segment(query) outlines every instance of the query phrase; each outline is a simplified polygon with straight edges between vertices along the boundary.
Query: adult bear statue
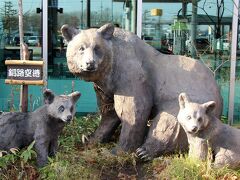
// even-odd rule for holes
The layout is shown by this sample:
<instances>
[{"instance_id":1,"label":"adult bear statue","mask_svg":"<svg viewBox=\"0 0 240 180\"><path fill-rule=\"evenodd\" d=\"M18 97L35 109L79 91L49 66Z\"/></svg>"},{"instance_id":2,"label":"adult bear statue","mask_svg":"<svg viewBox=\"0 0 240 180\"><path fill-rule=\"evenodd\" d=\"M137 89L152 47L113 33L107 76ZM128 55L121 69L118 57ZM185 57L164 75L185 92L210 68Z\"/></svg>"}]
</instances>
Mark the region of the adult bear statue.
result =
<instances>
[{"instance_id":1,"label":"adult bear statue","mask_svg":"<svg viewBox=\"0 0 240 180\"><path fill-rule=\"evenodd\" d=\"M122 124L119 140L119 149L126 151L135 151L137 148L137 154L142 158L150 158L164 154L186 149L188 145L186 135L184 131L176 120L179 109L178 102L178 95L182 92L186 92L193 101L200 103L212 100L216 102L215 116L220 117L222 106L222 101L219 90L212 73L209 69L199 62L187 57L162 54L147 44L134 34L115 27L111 24L107 24L97 29L79 30L64 24L61 29L63 36L68 43L66 56L69 69L72 73L84 80L94 82L95 88L97 94L98 102L102 115L102 120L94 136L95 140L102 142L108 141L111 136L120 123ZM148 130L147 124L150 119L152 123Z\"/></svg>"}]
</instances>

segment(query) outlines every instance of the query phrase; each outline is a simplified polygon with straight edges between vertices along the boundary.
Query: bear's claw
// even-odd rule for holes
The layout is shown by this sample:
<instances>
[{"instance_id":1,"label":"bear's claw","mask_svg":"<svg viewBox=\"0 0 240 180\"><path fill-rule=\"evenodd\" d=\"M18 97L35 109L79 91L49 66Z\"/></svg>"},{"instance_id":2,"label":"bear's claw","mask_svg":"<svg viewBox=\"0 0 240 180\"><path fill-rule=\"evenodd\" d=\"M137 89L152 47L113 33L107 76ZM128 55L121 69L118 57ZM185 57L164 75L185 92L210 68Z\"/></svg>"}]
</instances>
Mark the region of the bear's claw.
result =
<instances>
[{"instance_id":1,"label":"bear's claw","mask_svg":"<svg viewBox=\"0 0 240 180\"><path fill-rule=\"evenodd\" d=\"M136 151L136 153L137 157L144 161L148 161L152 159L149 155L146 149L144 148L138 148Z\"/></svg>"}]
</instances>

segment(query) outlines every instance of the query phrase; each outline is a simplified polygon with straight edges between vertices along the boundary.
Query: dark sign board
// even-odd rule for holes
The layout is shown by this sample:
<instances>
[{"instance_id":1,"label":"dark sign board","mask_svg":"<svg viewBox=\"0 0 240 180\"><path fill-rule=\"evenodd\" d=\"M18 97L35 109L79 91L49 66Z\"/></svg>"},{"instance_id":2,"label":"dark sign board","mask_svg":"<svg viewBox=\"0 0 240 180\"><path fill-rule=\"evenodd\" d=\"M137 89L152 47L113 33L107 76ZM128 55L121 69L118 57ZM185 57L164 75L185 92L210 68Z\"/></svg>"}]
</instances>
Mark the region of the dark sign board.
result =
<instances>
[{"instance_id":1,"label":"dark sign board","mask_svg":"<svg viewBox=\"0 0 240 180\"><path fill-rule=\"evenodd\" d=\"M43 85L43 61L36 61L16 60L6 60L5 63L7 66L7 78L5 81L6 83L11 84L21 84Z\"/></svg>"},{"instance_id":2,"label":"dark sign board","mask_svg":"<svg viewBox=\"0 0 240 180\"><path fill-rule=\"evenodd\" d=\"M43 74L42 66L26 65L9 65L7 68L7 79L22 80L42 80Z\"/></svg>"}]
</instances>

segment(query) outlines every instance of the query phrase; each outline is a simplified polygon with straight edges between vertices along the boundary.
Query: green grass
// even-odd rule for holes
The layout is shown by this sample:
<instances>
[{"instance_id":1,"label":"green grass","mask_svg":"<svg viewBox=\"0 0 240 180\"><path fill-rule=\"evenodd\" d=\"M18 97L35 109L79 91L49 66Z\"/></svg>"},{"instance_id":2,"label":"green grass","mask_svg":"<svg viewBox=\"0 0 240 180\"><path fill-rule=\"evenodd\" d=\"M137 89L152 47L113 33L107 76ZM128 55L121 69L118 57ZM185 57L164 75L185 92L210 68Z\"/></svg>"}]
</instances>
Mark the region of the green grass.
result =
<instances>
[{"instance_id":1,"label":"green grass","mask_svg":"<svg viewBox=\"0 0 240 180\"><path fill-rule=\"evenodd\" d=\"M182 155L178 156L174 155L156 158L152 161L143 163L136 158L135 154L121 153L118 156L112 155L111 150L116 144L112 143L101 145L103 144L86 144L86 141L89 136L97 127L100 121L100 117L97 115L92 115L90 116L85 116L77 119L65 128L59 140L59 149L55 158L49 159L48 165L43 168L39 169L36 168L36 156L31 146L23 150L19 151L17 150L0 158L0 179L6 180L13 179L50 179L62 180L77 179L125 179L175 179L184 180L207 179L211 180L216 179L240 179L240 171L227 169L228 168L216 169L211 168L211 164L210 161L202 162L185 157Z\"/></svg>"},{"instance_id":2,"label":"green grass","mask_svg":"<svg viewBox=\"0 0 240 180\"><path fill-rule=\"evenodd\" d=\"M180 157L179 157L174 156L166 158L166 156L163 161L154 160L154 167L163 166L165 163L165 169L160 173L156 175L157 179L163 179L161 178L168 179L189 180L197 180L206 179L210 180L223 179L239 179L240 177L240 171L232 170L225 167L226 168L216 169L212 168L211 164L209 161L205 162L202 162L198 160L186 157L186 158L182 156Z\"/></svg>"}]
</instances>

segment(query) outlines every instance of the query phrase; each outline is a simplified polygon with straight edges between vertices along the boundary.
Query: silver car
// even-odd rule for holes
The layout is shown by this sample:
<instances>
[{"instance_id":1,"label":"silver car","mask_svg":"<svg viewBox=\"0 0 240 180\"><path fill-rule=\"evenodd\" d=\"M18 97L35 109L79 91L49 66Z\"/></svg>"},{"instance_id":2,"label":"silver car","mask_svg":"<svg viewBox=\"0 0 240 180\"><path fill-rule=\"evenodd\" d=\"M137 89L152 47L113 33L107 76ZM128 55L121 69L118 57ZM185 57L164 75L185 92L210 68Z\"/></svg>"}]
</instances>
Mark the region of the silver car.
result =
<instances>
[{"instance_id":1,"label":"silver car","mask_svg":"<svg viewBox=\"0 0 240 180\"><path fill-rule=\"evenodd\" d=\"M29 46L35 46L39 45L40 41L39 40L39 36L31 36L29 37L27 42Z\"/></svg>"}]
</instances>

